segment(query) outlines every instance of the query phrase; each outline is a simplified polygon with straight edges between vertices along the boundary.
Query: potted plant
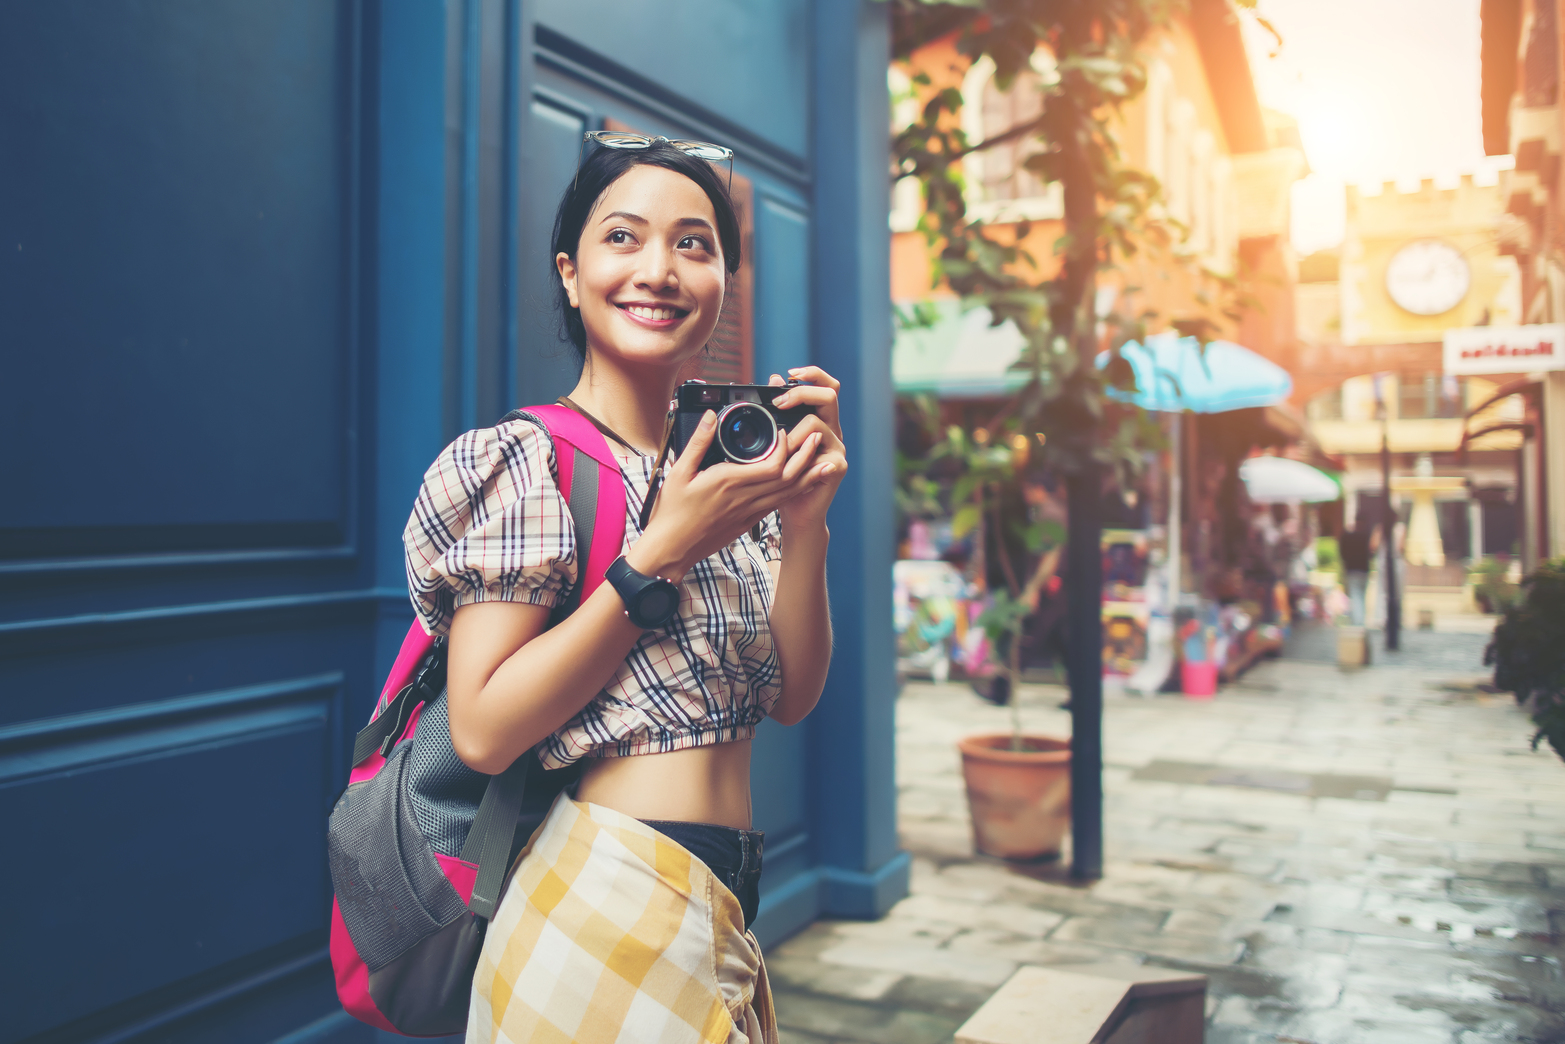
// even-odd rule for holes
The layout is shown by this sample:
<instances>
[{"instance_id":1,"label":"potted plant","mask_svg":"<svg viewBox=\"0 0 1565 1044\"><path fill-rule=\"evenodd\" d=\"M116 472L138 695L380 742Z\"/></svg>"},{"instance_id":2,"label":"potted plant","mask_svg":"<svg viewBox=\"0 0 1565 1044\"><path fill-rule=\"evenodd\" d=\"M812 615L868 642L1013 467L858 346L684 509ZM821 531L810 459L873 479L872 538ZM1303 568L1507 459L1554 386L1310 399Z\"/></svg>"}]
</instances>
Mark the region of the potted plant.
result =
<instances>
[{"instance_id":1,"label":"potted plant","mask_svg":"<svg viewBox=\"0 0 1565 1044\"><path fill-rule=\"evenodd\" d=\"M974 560L981 578L997 572L1004 580L991 588L991 602L977 622L985 632L994 677L989 680L988 698L1011 709L1011 731L970 736L958 741L976 849L986 854L1015 860L1058 856L1070 819L1070 742L1067 738L1023 733L1017 700L1021 675L1022 637L1045 586L1056 576L1064 534L1056 521L1027 519L1019 507L1020 470L1027 464L1029 440L1012 435L996 438L981 428L971 435L953 426L930 460L960 459L961 470L951 489L952 503L961 505L953 517L953 535L974 537ZM1030 572L1018 568L1017 552L1038 556ZM997 569L988 568L991 556Z\"/></svg>"},{"instance_id":2,"label":"potted plant","mask_svg":"<svg viewBox=\"0 0 1565 1044\"><path fill-rule=\"evenodd\" d=\"M1009 859L1034 859L1058 856L1070 819L1070 740L1022 732L1018 705L1021 635L1032 610L1028 601L1002 589L979 620L987 634L997 669L996 685L1003 682L1004 699L1011 712L1011 732L971 735L958 741L976 851ZM1057 561L1058 551L1044 557Z\"/></svg>"},{"instance_id":3,"label":"potted plant","mask_svg":"<svg viewBox=\"0 0 1565 1044\"><path fill-rule=\"evenodd\" d=\"M1532 741L1534 749L1545 738L1560 757L1565 758L1565 557L1546 562L1522 581L1522 590L1516 603L1505 609L1485 653L1485 664L1493 664L1495 687L1513 693L1530 714L1537 728Z\"/></svg>"}]
</instances>

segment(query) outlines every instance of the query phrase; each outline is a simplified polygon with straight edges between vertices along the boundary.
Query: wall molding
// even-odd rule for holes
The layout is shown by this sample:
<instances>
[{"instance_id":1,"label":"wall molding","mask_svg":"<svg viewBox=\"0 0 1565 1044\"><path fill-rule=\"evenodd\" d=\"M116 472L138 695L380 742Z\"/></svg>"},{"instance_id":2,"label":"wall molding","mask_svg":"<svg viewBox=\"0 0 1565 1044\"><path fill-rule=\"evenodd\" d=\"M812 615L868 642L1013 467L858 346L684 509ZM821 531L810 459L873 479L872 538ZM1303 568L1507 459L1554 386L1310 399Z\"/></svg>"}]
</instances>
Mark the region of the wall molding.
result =
<instances>
[{"instance_id":1,"label":"wall molding","mask_svg":"<svg viewBox=\"0 0 1565 1044\"><path fill-rule=\"evenodd\" d=\"M207 986L208 975L200 976L194 990L187 984L176 984L171 990L179 990L185 999L175 1000L166 1007L149 1014L143 999L137 999L47 1032L34 1040L40 1044L64 1044L68 1041L80 1044L138 1044L154 1039L152 1034L229 1002L241 999L300 975L330 978L331 971L329 951L326 945L311 945L309 949L271 965ZM105 1029L123 1017L120 1012L128 1009L136 1012L129 1020ZM190 995L205 986L205 991Z\"/></svg>"},{"instance_id":2,"label":"wall molding","mask_svg":"<svg viewBox=\"0 0 1565 1044\"><path fill-rule=\"evenodd\" d=\"M733 146L737 159L807 193L811 182L811 167L806 159L777 146L744 127L691 102L647 78L545 26L537 25L534 31L534 58L539 64L582 81L679 126L688 127L693 135Z\"/></svg>"},{"instance_id":3,"label":"wall molding","mask_svg":"<svg viewBox=\"0 0 1565 1044\"><path fill-rule=\"evenodd\" d=\"M0 787L38 780L63 771L79 771L176 750L232 741L240 737L259 737L318 721L329 731L333 717L340 717L345 690L345 674L333 672L269 683L29 721L0 728Z\"/></svg>"},{"instance_id":4,"label":"wall molding","mask_svg":"<svg viewBox=\"0 0 1565 1044\"><path fill-rule=\"evenodd\" d=\"M195 552L140 553L121 555L45 558L30 560L0 561L0 578L11 576L34 576L61 573L78 573L108 570L165 570L263 564L275 564L353 560L358 554L357 542L350 538L348 542L334 546L314 548L248 549Z\"/></svg>"},{"instance_id":5,"label":"wall molding","mask_svg":"<svg viewBox=\"0 0 1565 1044\"><path fill-rule=\"evenodd\" d=\"M171 638L189 639L262 628L292 630L362 614L364 623L372 622L383 602L407 600L404 591L371 588L367 589L210 602L0 623L0 658L58 652L62 648L101 645L126 638L150 628L166 630Z\"/></svg>"}]
</instances>

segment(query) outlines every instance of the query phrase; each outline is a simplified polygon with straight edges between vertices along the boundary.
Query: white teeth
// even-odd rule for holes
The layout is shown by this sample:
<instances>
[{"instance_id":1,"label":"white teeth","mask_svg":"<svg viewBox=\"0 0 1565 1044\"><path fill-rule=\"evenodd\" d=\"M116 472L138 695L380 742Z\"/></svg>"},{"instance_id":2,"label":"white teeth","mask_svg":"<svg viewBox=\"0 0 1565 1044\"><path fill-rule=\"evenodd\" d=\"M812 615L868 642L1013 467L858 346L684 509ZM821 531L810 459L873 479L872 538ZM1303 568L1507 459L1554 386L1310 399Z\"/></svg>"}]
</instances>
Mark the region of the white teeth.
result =
<instances>
[{"instance_id":1,"label":"white teeth","mask_svg":"<svg viewBox=\"0 0 1565 1044\"><path fill-rule=\"evenodd\" d=\"M675 310L667 308L654 308L636 305L626 306L626 310L633 315L642 318L655 321L665 321L675 317Z\"/></svg>"}]
</instances>

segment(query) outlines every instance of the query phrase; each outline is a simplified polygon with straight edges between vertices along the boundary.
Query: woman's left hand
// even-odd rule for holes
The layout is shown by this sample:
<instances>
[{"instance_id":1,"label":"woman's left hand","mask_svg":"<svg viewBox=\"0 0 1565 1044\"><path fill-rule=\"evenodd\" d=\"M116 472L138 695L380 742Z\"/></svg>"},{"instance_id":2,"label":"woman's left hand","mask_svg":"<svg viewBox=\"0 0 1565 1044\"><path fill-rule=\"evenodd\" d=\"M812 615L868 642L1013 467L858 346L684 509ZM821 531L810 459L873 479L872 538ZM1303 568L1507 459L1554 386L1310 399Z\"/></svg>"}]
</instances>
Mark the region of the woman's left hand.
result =
<instances>
[{"instance_id":1,"label":"woman's left hand","mask_svg":"<svg viewBox=\"0 0 1565 1044\"><path fill-rule=\"evenodd\" d=\"M847 470L846 450L841 431L838 402L840 383L819 367L806 366L789 370L789 378L809 382L794 386L774 400L774 408L785 409L803 405L815 407L816 413L805 418L788 433L788 450L791 454L807 447L812 436L818 433L821 437L814 450L815 458L800 481L801 491L780 506L779 513L785 528L823 526L828 508ZM774 386L786 383L782 376L773 373L769 383Z\"/></svg>"}]
</instances>

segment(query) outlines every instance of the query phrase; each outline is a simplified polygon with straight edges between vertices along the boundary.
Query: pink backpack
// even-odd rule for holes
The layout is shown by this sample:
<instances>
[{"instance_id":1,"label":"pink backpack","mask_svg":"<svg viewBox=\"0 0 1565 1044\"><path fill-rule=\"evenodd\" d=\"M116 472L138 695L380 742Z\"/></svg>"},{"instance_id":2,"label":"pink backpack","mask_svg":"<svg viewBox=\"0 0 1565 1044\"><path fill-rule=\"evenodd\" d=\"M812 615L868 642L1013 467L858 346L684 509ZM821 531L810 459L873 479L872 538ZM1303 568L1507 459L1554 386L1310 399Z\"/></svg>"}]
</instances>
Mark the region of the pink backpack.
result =
<instances>
[{"instance_id":1,"label":"pink backpack","mask_svg":"<svg viewBox=\"0 0 1565 1044\"><path fill-rule=\"evenodd\" d=\"M558 793L580 773L569 769L546 771L530 751L496 777L475 772L459 760L450 741L445 685L446 640L428 635L416 620L407 634L368 725L357 735L350 778L329 819L328 854L334 889L330 949L339 998L347 1012L372 1026L407 1036L440 1036L461 1032L466 1025L472 978L488 922L498 905L511 862L539 824ZM502 420L531 419L549 431L557 455L559 487L569 506L577 538L578 583L550 622L557 623L603 582L605 570L621 552L625 528L625 493L619 467L602 434L586 418L564 406L546 405L511 412Z\"/></svg>"}]
</instances>

